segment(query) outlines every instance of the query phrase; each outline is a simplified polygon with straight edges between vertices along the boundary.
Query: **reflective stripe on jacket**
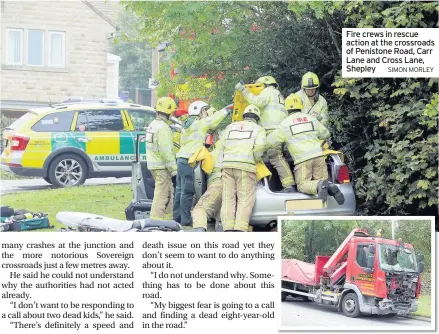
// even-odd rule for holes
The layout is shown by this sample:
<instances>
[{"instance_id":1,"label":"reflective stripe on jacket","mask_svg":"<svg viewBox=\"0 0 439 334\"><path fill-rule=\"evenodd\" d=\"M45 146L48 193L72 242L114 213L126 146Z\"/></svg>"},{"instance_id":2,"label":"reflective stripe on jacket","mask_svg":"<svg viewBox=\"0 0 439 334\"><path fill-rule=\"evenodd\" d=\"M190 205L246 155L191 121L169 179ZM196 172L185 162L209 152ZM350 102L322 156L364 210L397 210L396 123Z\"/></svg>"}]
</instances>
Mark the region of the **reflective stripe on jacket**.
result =
<instances>
[{"instance_id":1,"label":"reflective stripe on jacket","mask_svg":"<svg viewBox=\"0 0 439 334\"><path fill-rule=\"evenodd\" d=\"M177 175L177 167L173 142L173 134L171 128L164 119L159 116L151 122L146 131L146 136L145 140L146 144L146 156L147 166L149 170L166 169L170 172L172 176Z\"/></svg>"},{"instance_id":2,"label":"reflective stripe on jacket","mask_svg":"<svg viewBox=\"0 0 439 334\"><path fill-rule=\"evenodd\" d=\"M319 156L323 156L323 148L321 147L322 141L329 137L329 131L312 115L296 112L287 117L280 125L280 126L267 137L267 149L281 146L281 144L286 142L289 152L293 159L296 165L302 162Z\"/></svg>"},{"instance_id":3,"label":"reflective stripe on jacket","mask_svg":"<svg viewBox=\"0 0 439 334\"><path fill-rule=\"evenodd\" d=\"M206 135L209 130L214 130L228 114L226 110L222 109L211 116L203 118L197 119L187 128L183 128L181 132L180 143L180 149L177 154L177 158L189 158L196 152L204 145Z\"/></svg>"},{"instance_id":4,"label":"reflective stripe on jacket","mask_svg":"<svg viewBox=\"0 0 439 334\"><path fill-rule=\"evenodd\" d=\"M234 123L233 123L226 127L221 137L223 144L223 155L221 161L221 168L233 168L256 173L256 163L261 162L265 146L266 137L265 130L252 120L246 120Z\"/></svg>"},{"instance_id":5,"label":"reflective stripe on jacket","mask_svg":"<svg viewBox=\"0 0 439 334\"><path fill-rule=\"evenodd\" d=\"M319 95L317 102L313 105L314 97L308 97L303 89L299 90L301 91L296 92L301 98L304 107L302 113L313 115L320 122L326 127L328 126L328 108L326 99L321 95Z\"/></svg>"},{"instance_id":6,"label":"reflective stripe on jacket","mask_svg":"<svg viewBox=\"0 0 439 334\"><path fill-rule=\"evenodd\" d=\"M241 92L249 104L254 104L260 109L261 113L261 118L259 122L260 126L267 130L274 130L280 123L283 120L288 116L284 108L284 99L281 93L274 86L269 86L263 89L259 95L252 95L246 88Z\"/></svg>"}]
</instances>

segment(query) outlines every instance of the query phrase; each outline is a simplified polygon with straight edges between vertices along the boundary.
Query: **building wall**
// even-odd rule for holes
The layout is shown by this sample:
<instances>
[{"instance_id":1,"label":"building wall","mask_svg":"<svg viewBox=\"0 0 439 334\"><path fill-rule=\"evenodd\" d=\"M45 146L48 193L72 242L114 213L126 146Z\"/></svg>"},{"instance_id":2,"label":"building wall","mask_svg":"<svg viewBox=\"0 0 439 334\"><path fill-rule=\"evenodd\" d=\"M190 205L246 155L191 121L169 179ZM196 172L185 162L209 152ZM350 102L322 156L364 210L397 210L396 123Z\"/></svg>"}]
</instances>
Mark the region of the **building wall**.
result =
<instances>
[{"instance_id":1,"label":"building wall","mask_svg":"<svg viewBox=\"0 0 439 334\"><path fill-rule=\"evenodd\" d=\"M2 2L1 39L1 100L48 102L49 98L54 102L60 102L71 96L81 96L85 98L105 97L106 93L108 37L116 29L81 1L70 1L52 2L42 1L10 2ZM35 67L23 65L6 65L7 51L7 28L38 29L44 30L65 31L65 68L52 68L47 66L48 55L47 48L48 38L45 38L45 67Z\"/></svg>"}]
</instances>

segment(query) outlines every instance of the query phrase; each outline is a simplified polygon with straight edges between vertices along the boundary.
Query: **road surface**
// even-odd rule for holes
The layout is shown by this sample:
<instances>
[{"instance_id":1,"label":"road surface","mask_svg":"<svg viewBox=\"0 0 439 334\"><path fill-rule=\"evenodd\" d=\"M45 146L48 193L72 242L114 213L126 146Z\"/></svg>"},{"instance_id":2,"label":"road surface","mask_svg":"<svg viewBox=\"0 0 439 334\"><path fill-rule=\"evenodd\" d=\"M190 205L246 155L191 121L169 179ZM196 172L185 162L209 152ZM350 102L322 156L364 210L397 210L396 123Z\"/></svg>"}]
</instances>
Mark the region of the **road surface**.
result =
<instances>
[{"instance_id":1,"label":"road surface","mask_svg":"<svg viewBox=\"0 0 439 334\"><path fill-rule=\"evenodd\" d=\"M0 180L0 195L2 195L26 191L32 191L51 188L54 187L42 179L21 179L19 180ZM125 177L123 178L105 178L87 179L83 186L97 185L116 184L126 184L131 183L131 177Z\"/></svg>"},{"instance_id":2,"label":"road surface","mask_svg":"<svg viewBox=\"0 0 439 334\"><path fill-rule=\"evenodd\" d=\"M368 330L373 329L386 329L385 326L392 330L400 329L410 330L411 326L414 332L419 326L427 329L431 326L430 322L409 318L394 316L387 316L367 315L357 318L350 318L345 316L334 307L326 305L322 305L312 302L307 302L296 298L291 300L289 296L286 301L281 303L281 309L282 317L281 321L283 327L290 327L299 330L308 327L319 327L322 329L328 329L328 327L343 329L347 329L350 327L360 327Z\"/></svg>"}]
</instances>

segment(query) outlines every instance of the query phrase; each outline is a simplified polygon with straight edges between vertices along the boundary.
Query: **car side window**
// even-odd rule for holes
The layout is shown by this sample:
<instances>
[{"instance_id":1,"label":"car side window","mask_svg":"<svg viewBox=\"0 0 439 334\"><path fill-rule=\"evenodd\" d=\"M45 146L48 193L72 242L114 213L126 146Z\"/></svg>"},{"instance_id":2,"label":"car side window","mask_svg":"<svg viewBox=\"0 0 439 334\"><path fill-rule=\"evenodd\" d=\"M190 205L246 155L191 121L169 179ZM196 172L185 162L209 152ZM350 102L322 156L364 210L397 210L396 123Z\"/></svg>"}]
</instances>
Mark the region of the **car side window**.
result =
<instances>
[{"instance_id":1,"label":"car side window","mask_svg":"<svg viewBox=\"0 0 439 334\"><path fill-rule=\"evenodd\" d=\"M124 128L121 112L120 110L88 110L84 111L79 111L75 129L75 131L122 131Z\"/></svg>"},{"instance_id":2,"label":"car side window","mask_svg":"<svg viewBox=\"0 0 439 334\"><path fill-rule=\"evenodd\" d=\"M155 117L155 113L153 112L148 111L144 110L127 110L129 116L133 125L134 129L134 131L144 131L147 126L153 121Z\"/></svg>"},{"instance_id":3,"label":"car side window","mask_svg":"<svg viewBox=\"0 0 439 334\"><path fill-rule=\"evenodd\" d=\"M70 131L75 111L64 111L62 112L58 112L47 115L34 124L31 129L37 132L66 132Z\"/></svg>"}]
</instances>

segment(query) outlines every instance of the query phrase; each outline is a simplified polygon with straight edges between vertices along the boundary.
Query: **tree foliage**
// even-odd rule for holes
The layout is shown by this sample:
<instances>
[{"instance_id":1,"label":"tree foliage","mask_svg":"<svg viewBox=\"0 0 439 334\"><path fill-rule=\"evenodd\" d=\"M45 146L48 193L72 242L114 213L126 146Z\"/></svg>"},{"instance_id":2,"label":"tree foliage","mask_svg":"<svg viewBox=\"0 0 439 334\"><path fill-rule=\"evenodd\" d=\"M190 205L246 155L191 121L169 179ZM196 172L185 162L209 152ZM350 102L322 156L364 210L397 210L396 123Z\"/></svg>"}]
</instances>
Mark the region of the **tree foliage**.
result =
<instances>
[{"instance_id":1,"label":"tree foliage","mask_svg":"<svg viewBox=\"0 0 439 334\"><path fill-rule=\"evenodd\" d=\"M380 79L354 79L341 77L341 33L343 27L391 27L412 28L437 27L438 7L436 2L398 1L364 1L214 2L192 2L124 2L125 7L139 16L138 27L141 36L154 45L164 41L170 42L169 59L161 63L161 95L176 91L179 83L189 83L188 98L203 97L218 107L230 103L235 85L238 81L252 82L261 75L272 75L277 79L283 94L287 95L300 89L300 77L309 70L317 73L321 80L321 93L328 99L330 126L334 148L344 152L355 179L355 186L360 213L378 215L437 214L437 200L438 184L437 169L438 155L437 148L438 94L438 79ZM171 67L179 68L179 75L170 81L169 74ZM195 77L204 74L208 77L204 82Z\"/></svg>"},{"instance_id":2,"label":"tree foliage","mask_svg":"<svg viewBox=\"0 0 439 334\"><path fill-rule=\"evenodd\" d=\"M368 230L369 234L375 236L380 229L384 239L392 239L391 225L391 221L387 220L339 220L335 221L327 220L319 220L315 221L311 220L301 221L295 221L283 221L282 226L282 259L288 259L292 258L311 263L314 263L316 255L332 255L354 228L362 228ZM425 271L430 273L431 267L431 221L427 220L400 220L396 231L395 238L397 241L400 237L404 243L412 244L416 252L424 254Z\"/></svg>"},{"instance_id":3,"label":"tree foliage","mask_svg":"<svg viewBox=\"0 0 439 334\"><path fill-rule=\"evenodd\" d=\"M121 24L120 36L115 38L111 50L111 52L121 57L121 60L119 64L119 77L121 90L126 90L138 88L147 88L149 78L151 78L151 47L144 39L140 37L137 31L137 19L135 15L124 10L120 11L118 20Z\"/></svg>"}]
</instances>

